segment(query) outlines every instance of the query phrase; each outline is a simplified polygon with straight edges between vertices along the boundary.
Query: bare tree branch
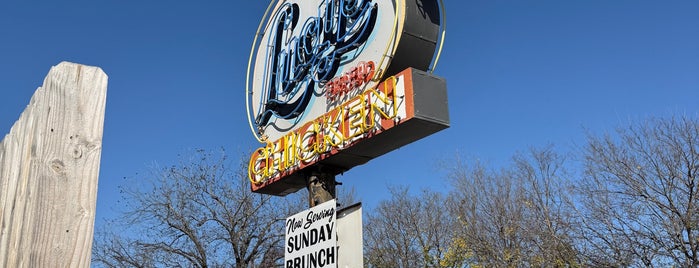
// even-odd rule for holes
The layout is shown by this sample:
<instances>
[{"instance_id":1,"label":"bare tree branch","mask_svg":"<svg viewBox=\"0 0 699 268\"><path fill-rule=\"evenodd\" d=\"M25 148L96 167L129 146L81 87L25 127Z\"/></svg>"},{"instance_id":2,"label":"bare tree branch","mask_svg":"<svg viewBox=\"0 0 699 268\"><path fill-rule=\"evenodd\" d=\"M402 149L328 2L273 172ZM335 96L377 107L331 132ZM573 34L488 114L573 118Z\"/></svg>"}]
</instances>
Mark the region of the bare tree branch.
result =
<instances>
[{"instance_id":1,"label":"bare tree branch","mask_svg":"<svg viewBox=\"0 0 699 268\"><path fill-rule=\"evenodd\" d=\"M593 263L608 263L612 265L671 266L698 267L699 261L697 244L698 222L696 173L698 169L699 122L695 119L682 118L655 119L617 131L618 138L609 136L588 138L588 144L585 154L585 177L578 189L584 221L582 238L588 255Z\"/></svg>"},{"instance_id":2,"label":"bare tree branch","mask_svg":"<svg viewBox=\"0 0 699 268\"><path fill-rule=\"evenodd\" d=\"M237 171L230 170L225 155L216 156L200 150L190 159L185 160L178 165L157 170L145 180L135 181L123 188L125 204L123 216L126 223L120 232L114 232L104 237L104 242L95 243L94 264L110 267L237 267L242 268L280 265L283 258L283 223L277 220L292 214L304 203L298 195L285 197L284 202L280 198L252 193L242 168ZM127 243L122 242L126 237L132 237Z\"/></svg>"}]
</instances>

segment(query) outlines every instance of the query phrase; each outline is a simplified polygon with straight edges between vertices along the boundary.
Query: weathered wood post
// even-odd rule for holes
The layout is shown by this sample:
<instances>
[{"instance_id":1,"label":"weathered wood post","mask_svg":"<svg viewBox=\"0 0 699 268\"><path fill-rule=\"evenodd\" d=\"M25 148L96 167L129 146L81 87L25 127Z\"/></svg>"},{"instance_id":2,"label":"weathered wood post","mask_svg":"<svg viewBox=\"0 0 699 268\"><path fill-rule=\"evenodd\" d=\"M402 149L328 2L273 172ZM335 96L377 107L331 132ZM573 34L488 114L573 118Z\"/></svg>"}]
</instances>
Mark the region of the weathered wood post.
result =
<instances>
[{"instance_id":1,"label":"weathered wood post","mask_svg":"<svg viewBox=\"0 0 699 268\"><path fill-rule=\"evenodd\" d=\"M64 62L51 68L42 87L38 88L24 112L0 144L0 267L88 267L90 263L96 203L97 186L100 163L107 84L107 75L99 68Z\"/></svg>"}]
</instances>

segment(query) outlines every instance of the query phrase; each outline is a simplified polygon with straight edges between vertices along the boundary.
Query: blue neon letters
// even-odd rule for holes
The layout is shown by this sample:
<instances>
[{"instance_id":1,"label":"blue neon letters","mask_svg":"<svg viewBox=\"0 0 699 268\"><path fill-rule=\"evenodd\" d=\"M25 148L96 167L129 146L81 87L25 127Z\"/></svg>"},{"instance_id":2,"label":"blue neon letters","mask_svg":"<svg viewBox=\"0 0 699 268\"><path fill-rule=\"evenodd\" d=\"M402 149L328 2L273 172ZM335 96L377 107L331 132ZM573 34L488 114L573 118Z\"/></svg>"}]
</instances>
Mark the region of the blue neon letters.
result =
<instances>
[{"instance_id":1,"label":"blue neon letters","mask_svg":"<svg viewBox=\"0 0 699 268\"><path fill-rule=\"evenodd\" d=\"M356 53L347 53L362 50L362 45L366 43L372 33L377 17L377 5L370 0L322 0L318 8L318 16L309 18L299 26L299 6L295 3L284 3L271 18L268 30L269 36L266 43L261 44L258 54L264 56L262 93L255 121L258 126L267 126L272 116L288 120L298 119L307 107L314 94L323 94L315 91L316 86L321 87L336 75L341 65L354 59Z\"/></svg>"}]
</instances>

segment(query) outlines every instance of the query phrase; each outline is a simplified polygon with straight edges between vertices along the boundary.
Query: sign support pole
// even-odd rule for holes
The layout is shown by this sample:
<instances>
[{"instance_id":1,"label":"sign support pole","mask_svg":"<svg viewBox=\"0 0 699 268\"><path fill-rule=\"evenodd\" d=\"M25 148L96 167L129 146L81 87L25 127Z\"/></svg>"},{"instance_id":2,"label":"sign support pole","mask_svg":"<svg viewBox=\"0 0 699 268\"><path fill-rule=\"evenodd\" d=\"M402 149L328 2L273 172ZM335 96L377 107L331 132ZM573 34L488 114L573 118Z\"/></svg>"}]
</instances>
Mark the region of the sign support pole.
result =
<instances>
[{"instance_id":1,"label":"sign support pole","mask_svg":"<svg viewBox=\"0 0 699 268\"><path fill-rule=\"evenodd\" d=\"M317 205L333 199L336 197L336 185L339 183L335 179L335 174L326 172L318 171L313 171L306 177L307 188L309 195L309 207L313 207Z\"/></svg>"}]
</instances>

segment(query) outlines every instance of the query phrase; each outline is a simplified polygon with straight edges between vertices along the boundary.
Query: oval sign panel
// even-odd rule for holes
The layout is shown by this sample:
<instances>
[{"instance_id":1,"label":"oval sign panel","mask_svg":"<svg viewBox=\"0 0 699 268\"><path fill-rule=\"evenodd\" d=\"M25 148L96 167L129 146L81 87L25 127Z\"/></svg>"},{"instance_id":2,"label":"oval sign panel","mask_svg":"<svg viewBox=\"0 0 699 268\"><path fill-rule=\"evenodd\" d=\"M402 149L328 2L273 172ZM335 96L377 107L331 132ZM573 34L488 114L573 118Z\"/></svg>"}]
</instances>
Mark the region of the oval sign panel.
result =
<instances>
[{"instance_id":1,"label":"oval sign panel","mask_svg":"<svg viewBox=\"0 0 699 268\"><path fill-rule=\"evenodd\" d=\"M251 129L258 140L264 142L277 140L285 134L322 115L366 89L376 86L382 79L410 67L422 70L429 69L434 57L440 31L440 14L437 0L413 1L387 0L281 0L272 2L261 23L251 51L247 77L246 102Z\"/></svg>"}]
</instances>

